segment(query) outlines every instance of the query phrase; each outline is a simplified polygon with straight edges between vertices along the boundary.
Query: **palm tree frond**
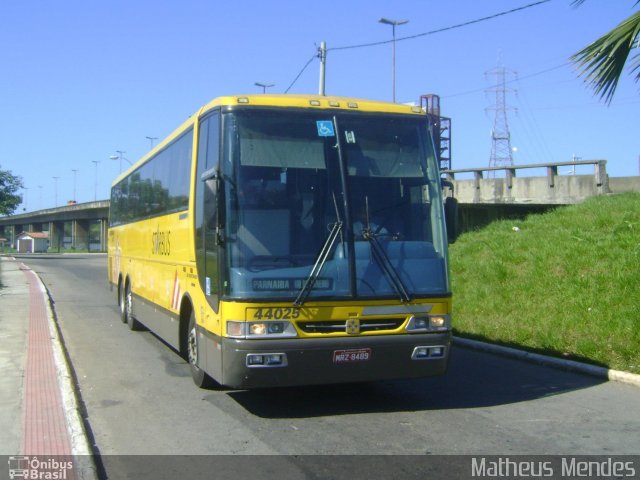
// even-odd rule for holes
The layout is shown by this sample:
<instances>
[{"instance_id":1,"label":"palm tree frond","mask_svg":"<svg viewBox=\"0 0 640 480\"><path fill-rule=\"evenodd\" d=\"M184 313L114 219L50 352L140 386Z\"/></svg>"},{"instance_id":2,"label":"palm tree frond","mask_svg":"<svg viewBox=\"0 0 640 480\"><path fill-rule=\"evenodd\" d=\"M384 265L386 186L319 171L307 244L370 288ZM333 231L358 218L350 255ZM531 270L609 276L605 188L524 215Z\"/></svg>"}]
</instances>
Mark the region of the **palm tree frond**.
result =
<instances>
[{"instance_id":1,"label":"palm tree frond","mask_svg":"<svg viewBox=\"0 0 640 480\"><path fill-rule=\"evenodd\" d=\"M628 57L640 35L640 12L636 12L612 30L601 37L570 58L579 71L579 76L584 77L586 82L606 103L610 103L615 91L620 77ZM639 69L638 65L634 57L633 70ZM586 0L575 0L575 4Z\"/></svg>"},{"instance_id":2,"label":"palm tree frond","mask_svg":"<svg viewBox=\"0 0 640 480\"><path fill-rule=\"evenodd\" d=\"M638 71L638 72L635 77L635 81L640 81L640 53L634 56L632 61L631 62L630 67L631 73Z\"/></svg>"}]
</instances>

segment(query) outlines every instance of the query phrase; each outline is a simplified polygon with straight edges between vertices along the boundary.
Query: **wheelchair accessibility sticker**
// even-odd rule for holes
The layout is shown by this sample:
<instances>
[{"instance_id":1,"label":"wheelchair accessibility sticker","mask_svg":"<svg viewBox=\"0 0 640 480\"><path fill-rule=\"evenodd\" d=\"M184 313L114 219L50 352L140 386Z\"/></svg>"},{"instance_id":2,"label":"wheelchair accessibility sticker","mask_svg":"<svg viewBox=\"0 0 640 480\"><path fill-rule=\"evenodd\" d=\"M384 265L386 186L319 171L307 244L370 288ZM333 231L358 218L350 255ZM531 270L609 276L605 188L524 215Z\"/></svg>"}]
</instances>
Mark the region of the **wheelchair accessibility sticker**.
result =
<instances>
[{"instance_id":1,"label":"wheelchair accessibility sticker","mask_svg":"<svg viewBox=\"0 0 640 480\"><path fill-rule=\"evenodd\" d=\"M318 136L323 137L331 137L335 136L334 126L332 121L327 120L325 121L317 121L317 126Z\"/></svg>"}]
</instances>

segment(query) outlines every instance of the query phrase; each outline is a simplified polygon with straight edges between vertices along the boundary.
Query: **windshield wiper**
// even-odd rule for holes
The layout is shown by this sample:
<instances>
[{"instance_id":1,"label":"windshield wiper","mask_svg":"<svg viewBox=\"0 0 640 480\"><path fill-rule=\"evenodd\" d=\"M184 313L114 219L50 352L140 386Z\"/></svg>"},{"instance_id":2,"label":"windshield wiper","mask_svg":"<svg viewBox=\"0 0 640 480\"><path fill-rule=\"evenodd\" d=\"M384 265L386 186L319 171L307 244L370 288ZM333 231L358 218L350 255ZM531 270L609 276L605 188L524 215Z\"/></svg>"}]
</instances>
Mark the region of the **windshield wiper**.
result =
<instances>
[{"instance_id":1,"label":"windshield wiper","mask_svg":"<svg viewBox=\"0 0 640 480\"><path fill-rule=\"evenodd\" d=\"M399 296L402 302L409 302L411 298L399 275L393 266L389 258L377 238L377 234L381 227L377 227L375 231L372 227L369 214L369 205L368 196L365 196L365 215L366 224L362 232L362 237L370 243L373 256L381 269L383 271L392 287Z\"/></svg>"},{"instance_id":2,"label":"windshield wiper","mask_svg":"<svg viewBox=\"0 0 640 480\"><path fill-rule=\"evenodd\" d=\"M333 225L329 234L316 258L315 264L306 279L305 282L293 303L294 307L299 307L303 305L306 299L309 295L324 265L326 262L336 240L342 229L343 224L340 218L335 195L333 197L336 213L336 221Z\"/></svg>"},{"instance_id":3,"label":"windshield wiper","mask_svg":"<svg viewBox=\"0 0 640 480\"><path fill-rule=\"evenodd\" d=\"M315 263L305 282L293 303L294 306L298 307L302 306L304 302L310 293L323 267L342 228L342 221L337 221L333 226L318 255Z\"/></svg>"},{"instance_id":4,"label":"windshield wiper","mask_svg":"<svg viewBox=\"0 0 640 480\"><path fill-rule=\"evenodd\" d=\"M389 258L376 237L374 232L367 226L362 232L363 238L369 242L371 246L371 250L374 258L386 276L389 282L399 296L402 302L407 302L411 301L411 298L399 275L393 266Z\"/></svg>"}]
</instances>

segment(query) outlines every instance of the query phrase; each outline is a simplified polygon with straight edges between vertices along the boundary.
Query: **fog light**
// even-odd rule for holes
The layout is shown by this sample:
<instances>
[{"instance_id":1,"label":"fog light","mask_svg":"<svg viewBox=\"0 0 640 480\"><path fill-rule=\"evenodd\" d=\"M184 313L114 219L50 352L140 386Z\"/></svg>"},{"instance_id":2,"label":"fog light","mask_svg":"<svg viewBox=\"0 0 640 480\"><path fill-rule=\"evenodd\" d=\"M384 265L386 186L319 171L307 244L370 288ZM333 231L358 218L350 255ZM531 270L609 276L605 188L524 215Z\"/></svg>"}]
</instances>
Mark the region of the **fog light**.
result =
<instances>
[{"instance_id":1,"label":"fog light","mask_svg":"<svg viewBox=\"0 0 640 480\"><path fill-rule=\"evenodd\" d=\"M265 364L268 365L274 366L278 365L282 365L283 361L283 355L281 354L272 354L264 356L266 360Z\"/></svg>"},{"instance_id":2,"label":"fog light","mask_svg":"<svg viewBox=\"0 0 640 480\"><path fill-rule=\"evenodd\" d=\"M411 358L414 360L419 360L440 359L444 358L446 346L419 346L414 348Z\"/></svg>"},{"instance_id":3,"label":"fog light","mask_svg":"<svg viewBox=\"0 0 640 480\"><path fill-rule=\"evenodd\" d=\"M246 366L250 368L286 367L288 365L286 353L266 353L264 354L247 354L246 359Z\"/></svg>"},{"instance_id":4,"label":"fog light","mask_svg":"<svg viewBox=\"0 0 640 480\"><path fill-rule=\"evenodd\" d=\"M429 356L433 358L443 357L444 355L444 347L432 347L430 350L430 354Z\"/></svg>"},{"instance_id":5,"label":"fog light","mask_svg":"<svg viewBox=\"0 0 640 480\"><path fill-rule=\"evenodd\" d=\"M264 365L264 357L263 355L255 354L248 354L247 357L247 366L251 366Z\"/></svg>"},{"instance_id":6,"label":"fog light","mask_svg":"<svg viewBox=\"0 0 640 480\"><path fill-rule=\"evenodd\" d=\"M412 357L414 359L424 359L429 357L429 348L427 347L416 347L414 350Z\"/></svg>"}]
</instances>

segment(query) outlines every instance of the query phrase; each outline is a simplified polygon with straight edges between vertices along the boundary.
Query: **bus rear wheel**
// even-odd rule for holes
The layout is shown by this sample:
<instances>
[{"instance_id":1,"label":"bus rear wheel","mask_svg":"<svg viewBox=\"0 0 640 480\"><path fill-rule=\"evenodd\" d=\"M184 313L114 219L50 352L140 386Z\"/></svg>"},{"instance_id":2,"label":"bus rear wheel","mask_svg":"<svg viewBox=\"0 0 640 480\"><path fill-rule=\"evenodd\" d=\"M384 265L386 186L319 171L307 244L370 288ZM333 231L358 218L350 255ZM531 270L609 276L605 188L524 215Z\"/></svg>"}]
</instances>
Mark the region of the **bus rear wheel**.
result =
<instances>
[{"instance_id":1,"label":"bus rear wheel","mask_svg":"<svg viewBox=\"0 0 640 480\"><path fill-rule=\"evenodd\" d=\"M118 303L120 311L120 318L123 323L127 323L126 303L125 298L124 286L124 282L121 281L118 286Z\"/></svg>"},{"instance_id":2,"label":"bus rear wheel","mask_svg":"<svg viewBox=\"0 0 640 480\"><path fill-rule=\"evenodd\" d=\"M195 313L191 311L188 327L186 347L187 349L187 359L189 363L191 375L194 382L199 388L211 388L216 386L216 382L198 366L198 342L197 327L195 317Z\"/></svg>"}]
</instances>

